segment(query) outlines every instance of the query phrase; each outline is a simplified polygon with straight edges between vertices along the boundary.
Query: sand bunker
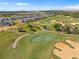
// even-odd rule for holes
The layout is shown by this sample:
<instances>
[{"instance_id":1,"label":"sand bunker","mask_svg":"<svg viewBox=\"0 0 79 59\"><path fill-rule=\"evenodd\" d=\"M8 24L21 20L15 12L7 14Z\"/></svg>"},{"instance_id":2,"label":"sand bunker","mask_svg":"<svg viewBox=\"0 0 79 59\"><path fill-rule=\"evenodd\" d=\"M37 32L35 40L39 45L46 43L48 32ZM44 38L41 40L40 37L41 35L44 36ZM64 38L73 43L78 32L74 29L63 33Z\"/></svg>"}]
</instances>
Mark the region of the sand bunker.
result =
<instances>
[{"instance_id":1,"label":"sand bunker","mask_svg":"<svg viewBox=\"0 0 79 59\"><path fill-rule=\"evenodd\" d=\"M70 23L73 25L78 25L79 23Z\"/></svg>"},{"instance_id":2,"label":"sand bunker","mask_svg":"<svg viewBox=\"0 0 79 59\"><path fill-rule=\"evenodd\" d=\"M72 59L74 57L79 59L79 43L76 43L76 42L70 40L66 40L66 42L67 44L65 44L61 42L55 44L56 49L53 50L53 52L56 56L58 56L59 58L61 58L61 59ZM67 44L69 44L68 46ZM73 46L71 47L71 46ZM72 48L72 47L74 47Z\"/></svg>"},{"instance_id":3,"label":"sand bunker","mask_svg":"<svg viewBox=\"0 0 79 59\"><path fill-rule=\"evenodd\" d=\"M56 22L56 20L52 20L49 22L54 23Z\"/></svg>"}]
</instances>

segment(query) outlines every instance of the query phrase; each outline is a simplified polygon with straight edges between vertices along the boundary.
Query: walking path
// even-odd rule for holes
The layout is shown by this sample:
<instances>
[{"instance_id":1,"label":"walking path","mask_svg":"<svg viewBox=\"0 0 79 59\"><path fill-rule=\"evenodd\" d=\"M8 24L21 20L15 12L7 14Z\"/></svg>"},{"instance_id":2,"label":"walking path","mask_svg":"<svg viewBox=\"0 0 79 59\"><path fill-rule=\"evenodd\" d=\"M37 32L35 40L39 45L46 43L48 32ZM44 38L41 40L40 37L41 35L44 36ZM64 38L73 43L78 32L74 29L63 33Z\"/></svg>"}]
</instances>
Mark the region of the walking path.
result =
<instances>
[{"instance_id":1,"label":"walking path","mask_svg":"<svg viewBox=\"0 0 79 59\"><path fill-rule=\"evenodd\" d=\"M29 35L30 34L25 34L17 38L14 42L12 46L12 48L16 48L18 41L25 36Z\"/></svg>"}]
</instances>

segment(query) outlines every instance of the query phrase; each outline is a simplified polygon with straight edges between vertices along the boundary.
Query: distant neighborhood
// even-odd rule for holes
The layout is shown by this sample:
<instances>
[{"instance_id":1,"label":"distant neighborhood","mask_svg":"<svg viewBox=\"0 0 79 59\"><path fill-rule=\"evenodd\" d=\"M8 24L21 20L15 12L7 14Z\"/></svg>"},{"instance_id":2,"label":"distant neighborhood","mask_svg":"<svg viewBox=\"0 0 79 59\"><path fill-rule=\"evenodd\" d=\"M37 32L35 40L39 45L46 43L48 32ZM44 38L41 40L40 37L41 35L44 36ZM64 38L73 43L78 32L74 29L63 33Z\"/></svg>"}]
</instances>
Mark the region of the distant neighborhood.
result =
<instances>
[{"instance_id":1,"label":"distant neighborhood","mask_svg":"<svg viewBox=\"0 0 79 59\"><path fill-rule=\"evenodd\" d=\"M24 16L20 16L16 15L16 17L11 17L13 18L9 17L11 18L7 17L9 18L4 17L6 18L2 17L0 19L0 26L11 26L16 24L16 22L21 23L28 23L30 21L35 21L40 20L47 17L54 15L55 14L50 14L43 12L39 12L37 13L33 14L35 13L31 13L28 15Z\"/></svg>"}]
</instances>

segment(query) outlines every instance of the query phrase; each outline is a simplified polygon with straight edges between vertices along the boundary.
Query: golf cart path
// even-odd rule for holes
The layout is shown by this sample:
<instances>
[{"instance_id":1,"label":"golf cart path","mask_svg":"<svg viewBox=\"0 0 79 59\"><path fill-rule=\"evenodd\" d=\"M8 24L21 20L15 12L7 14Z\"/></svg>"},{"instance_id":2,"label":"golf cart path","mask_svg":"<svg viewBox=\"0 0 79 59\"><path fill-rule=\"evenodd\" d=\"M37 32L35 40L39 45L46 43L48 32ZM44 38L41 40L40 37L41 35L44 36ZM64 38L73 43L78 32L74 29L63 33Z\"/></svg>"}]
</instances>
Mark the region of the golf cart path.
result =
<instances>
[{"instance_id":1,"label":"golf cart path","mask_svg":"<svg viewBox=\"0 0 79 59\"><path fill-rule=\"evenodd\" d=\"M25 36L29 35L30 34L25 34L23 35L22 35L15 40L12 46L12 48L16 48L16 46L19 40Z\"/></svg>"},{"instance_id":2,"label":"golf cart path","mask_svg":"<svg viewBox=\"0 0 79 59\"><path fill-rule=\"evenodd\" d=\"M26 34L22 35L16 39L12 45L12 48L16 48L18 41L25 36L30 35L31 34ZM36 32L34 33L39 33L37 32Z\"/></svg>"}]
</instances>

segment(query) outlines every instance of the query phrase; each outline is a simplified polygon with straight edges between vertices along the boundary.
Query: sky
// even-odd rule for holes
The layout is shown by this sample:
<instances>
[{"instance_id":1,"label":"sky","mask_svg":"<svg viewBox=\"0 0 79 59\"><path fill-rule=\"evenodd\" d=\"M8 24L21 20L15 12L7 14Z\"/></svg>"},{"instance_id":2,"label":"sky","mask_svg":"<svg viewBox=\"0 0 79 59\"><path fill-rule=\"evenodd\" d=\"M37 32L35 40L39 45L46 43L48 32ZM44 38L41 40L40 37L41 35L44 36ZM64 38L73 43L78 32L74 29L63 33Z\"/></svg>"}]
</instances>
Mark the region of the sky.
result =
<instances>
[{"instance_id":1,"label":"sky","mask_svg":"<svg viewBox=\"0 0 79 59\"><path fill-rule=\"evenodd\" d=\"M78 10L79 10L79 0L0 0L0 11L27 11L40 10L73 10L71 9L76 10L74 9Z\"/></svg>"}]
</instances>

